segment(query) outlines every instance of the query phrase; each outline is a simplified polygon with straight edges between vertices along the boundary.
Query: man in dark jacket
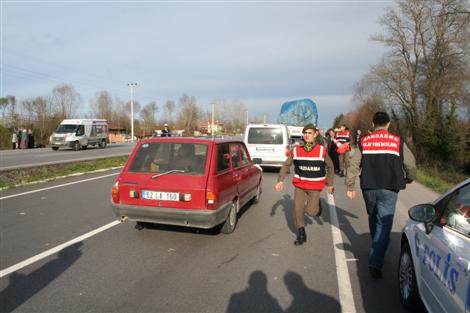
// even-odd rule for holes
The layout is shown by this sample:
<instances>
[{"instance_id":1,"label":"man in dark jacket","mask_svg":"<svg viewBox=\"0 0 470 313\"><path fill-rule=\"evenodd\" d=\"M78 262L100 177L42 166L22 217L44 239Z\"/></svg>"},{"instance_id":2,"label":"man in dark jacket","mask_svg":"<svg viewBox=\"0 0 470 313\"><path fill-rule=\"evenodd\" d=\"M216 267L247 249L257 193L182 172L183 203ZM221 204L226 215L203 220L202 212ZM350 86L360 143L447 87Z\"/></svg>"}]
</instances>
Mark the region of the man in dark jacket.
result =
<instances>
[{"instance_id":1,"label":"man in dark jacket","mask_svg":"<svg viewBox=\"0 0 470 313\"><path fill-rule=\"evenodd\" d=\"M166 123L165 122L164 127L161 132L161 137L170 137L171 135L171 130L169 128L168 124Z\"/></svg>"},{"instance_id":2,"label":"man in dark jacket","mask_svg":"<svg viewBox=\"0 0 470 313\"><path fill-rule=\"evenodd\" d=\"M304 225L304 215L305 211L312 216L317 216L320 212L320 193L327 184L329 193L333 193L334 168L330 157L327 152L327 148L321 144L322 141L318 131L313 124L308 124L303 128L304 144L294 147L290 152L279 173L278 182L275 186L275 190L279 192L283 190L284 184L284 180L292 164L294 164L295 172L292 182L295 188L294 198L295 208L295 219L298 235L294 243L296 245L302 245L306 240L306 235ZM307 203L305 208L306 199Z\"/></svg>"},{"instance_id":3,"label":"man in dark jacket","mask_svg":"<svg viewBox=\"0 0 470 313\"><path fill-rule=\"evenodd\" d=\"M376 112L373 118L374 131L361 138L361 144L355 152L346 176L347 198L354 199L356 195L355 188L356 177L360 174L360 182L363 196L369 218L369 226L372 243L369 253L369 272L375 280L381 278L385 254L388 246L399 190L406 188L406 184L412 182L416 176L416 169L415 158L401 138L388 132L390 121L389 115L384 112Z\"/></svg>"}]
</instances>

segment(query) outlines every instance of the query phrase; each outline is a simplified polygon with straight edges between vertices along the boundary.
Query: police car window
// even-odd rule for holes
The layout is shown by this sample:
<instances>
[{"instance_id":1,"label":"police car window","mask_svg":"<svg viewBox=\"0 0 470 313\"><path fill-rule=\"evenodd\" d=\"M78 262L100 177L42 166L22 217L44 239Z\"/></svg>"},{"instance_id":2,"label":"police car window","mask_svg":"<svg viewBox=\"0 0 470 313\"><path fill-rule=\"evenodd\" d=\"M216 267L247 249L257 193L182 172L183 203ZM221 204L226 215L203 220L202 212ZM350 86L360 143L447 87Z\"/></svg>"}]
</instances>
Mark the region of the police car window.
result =
<instances>
[{"instance_id":1,"label":"police car window","mask_svg":"<svg viewBox=\"0 0 470 313\"><path fill-rule=\"evenodd\" d=\"M466 236L470 237L470 184L468 184L451 194L451 195L445 207L444 213L441 219L441 223L450 228Z\"/></svg>"}]
</instances>

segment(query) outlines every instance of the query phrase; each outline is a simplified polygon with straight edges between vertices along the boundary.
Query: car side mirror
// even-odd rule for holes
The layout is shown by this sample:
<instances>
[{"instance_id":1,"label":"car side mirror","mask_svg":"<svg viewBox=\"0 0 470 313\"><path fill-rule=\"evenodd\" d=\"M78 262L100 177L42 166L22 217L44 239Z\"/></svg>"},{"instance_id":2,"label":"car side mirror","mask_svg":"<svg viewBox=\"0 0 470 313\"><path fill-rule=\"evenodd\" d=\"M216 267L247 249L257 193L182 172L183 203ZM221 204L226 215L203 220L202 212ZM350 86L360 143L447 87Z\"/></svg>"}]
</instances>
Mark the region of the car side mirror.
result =
<instances>
[{"instance_id":1,"label":"car side mirror","mask_svg":"<svg viewBox=\"0 0 470 313\"><path fill-rule=\"evenodd\" d=\"M262 164L262 159L260 158L253 158L252 160L254 164Z\"/></svg>"},{"instance_id":2,"label":"car side mirror","mask_svg":"<svg viewBox=\"0 0 470 313\"><path fill-rule=\"evenodd\" d=\"M432 230L433 226L432 221L435 219L436 215L436 210L433 204L420 204L410 208L408 211L409 216L413 221L420 222L424 223L426 229L426 233L429 234Z\"/></svg>"}]
</instances>

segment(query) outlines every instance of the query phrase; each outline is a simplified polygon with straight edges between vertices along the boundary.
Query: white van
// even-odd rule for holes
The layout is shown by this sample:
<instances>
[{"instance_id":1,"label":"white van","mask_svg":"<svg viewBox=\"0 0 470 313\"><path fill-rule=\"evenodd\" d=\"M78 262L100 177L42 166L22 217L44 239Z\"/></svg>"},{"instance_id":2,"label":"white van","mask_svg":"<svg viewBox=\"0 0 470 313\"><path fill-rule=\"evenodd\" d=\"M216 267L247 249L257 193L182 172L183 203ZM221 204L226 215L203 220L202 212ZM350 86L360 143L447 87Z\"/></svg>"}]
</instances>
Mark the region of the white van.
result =
<instances>
[{"instance_id":1,"label":"white van","mask_svg":"<svg viewBox=\"0 0 470 313\"><path fill-rule=\"evenodd\" d=\"M54 132L50 137L50 145L53 150L57 150L61 147L70 147L77 151L82 148L85 149L89 146L93 146L97 145L102 148L105 148L108 142L108 125L107 120L101 119L64 119L57 127Z\"/></svg>"},{"instance_id":2,"label":"white van","mask_svg":"<svg viewBox=\"0 0 470 313\"><path fill-rule=\"evenodd\" d=\"M249 124L246 128L244 137L244 141L248 149L252 159L258 158L261 159L261 166L268 167L281 167L289 154L290 146L289 136L287 126L282 124Z\"/></svg>"}]
</instances>

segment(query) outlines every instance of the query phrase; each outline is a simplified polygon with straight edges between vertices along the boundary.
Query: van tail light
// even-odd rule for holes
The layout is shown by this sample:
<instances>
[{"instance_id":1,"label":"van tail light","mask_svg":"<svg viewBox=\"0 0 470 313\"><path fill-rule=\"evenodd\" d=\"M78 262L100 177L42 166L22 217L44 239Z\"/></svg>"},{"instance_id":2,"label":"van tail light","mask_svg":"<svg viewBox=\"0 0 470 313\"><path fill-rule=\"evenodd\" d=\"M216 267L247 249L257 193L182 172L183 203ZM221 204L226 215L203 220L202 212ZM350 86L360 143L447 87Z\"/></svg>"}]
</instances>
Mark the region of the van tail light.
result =
<instances>
[{"instance_id":1,"label":"van tail light","mask_svg":"<svg viewBox=\"0 0 470 313\"><path fill-rule=\"evenodd\" d=\"M289 146L286 146L285 149L285 155L287 158L290 154Z\"/></svg>"},{"instance_id":2,"label":"van tail light","mask_svg":"<svg viewBox=\"0 0 470 313\"><path fill-rule=\"evenodd\" d=\"M111 190L112 198L113 203L119 203L120 199L119 192L119 181L116 181Z\"/></svg>"},{"instance_id":3,"label":"van tail light","mask_svg":"<svg viewBox=\"0 0 470 313\"><path fill-rule=\"evenodd\" d=\"M211 191L207 191L206 194L206 196L208 208L215 208L215 203L217 198L215 193Z\"/></svg>"}]
</instances>

